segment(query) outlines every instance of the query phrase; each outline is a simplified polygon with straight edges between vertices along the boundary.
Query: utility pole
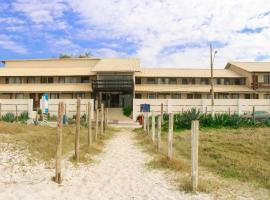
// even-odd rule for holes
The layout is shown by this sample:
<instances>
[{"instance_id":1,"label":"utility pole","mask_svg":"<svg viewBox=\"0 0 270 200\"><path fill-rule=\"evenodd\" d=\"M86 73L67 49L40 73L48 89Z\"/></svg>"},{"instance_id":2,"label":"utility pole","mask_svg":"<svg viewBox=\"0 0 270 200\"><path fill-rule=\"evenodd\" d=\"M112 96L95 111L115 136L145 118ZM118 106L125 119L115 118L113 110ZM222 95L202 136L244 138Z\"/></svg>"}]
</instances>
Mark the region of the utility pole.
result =
<instances>
[{"instance_id":1,"label":"utility pole","mask_svg":"<svg viewBox=\"0 0 270 200\"><path fill-rule=\"evenodd\" d=\"M211 87L210 91L211 97L211 114L213 118L214 116L214 97L215 99L214 94L214 84L213 69L213 65L215 56L217 52L217 51L214 52L214 56L213 53L212 48L212 44L210 44L210 61L211 73L211 77L210 81Z\"/></svg>"}]
</instances>

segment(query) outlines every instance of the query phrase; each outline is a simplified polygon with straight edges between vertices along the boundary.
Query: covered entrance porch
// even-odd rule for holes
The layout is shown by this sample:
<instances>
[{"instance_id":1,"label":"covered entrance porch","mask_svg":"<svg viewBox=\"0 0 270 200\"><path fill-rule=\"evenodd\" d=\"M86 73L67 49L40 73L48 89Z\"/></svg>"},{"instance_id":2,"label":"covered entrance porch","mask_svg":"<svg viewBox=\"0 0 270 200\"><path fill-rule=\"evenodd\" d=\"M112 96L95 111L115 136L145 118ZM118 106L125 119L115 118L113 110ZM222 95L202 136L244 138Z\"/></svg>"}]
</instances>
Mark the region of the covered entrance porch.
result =
<instances>
[{"instance_id":1,"label":"covered entrance porch","mask_svg":"<svg viewBox=\"0 0 270 200\"><path fill-rule=\"evenodd\" d=\"M112 108L127 107L131 107L132 105L132 97L133 99L132 93L118 92L101 92L100 97L101 95L101 103L102 103L106 106L104 107Z\"/></svg>"}]
</instances>

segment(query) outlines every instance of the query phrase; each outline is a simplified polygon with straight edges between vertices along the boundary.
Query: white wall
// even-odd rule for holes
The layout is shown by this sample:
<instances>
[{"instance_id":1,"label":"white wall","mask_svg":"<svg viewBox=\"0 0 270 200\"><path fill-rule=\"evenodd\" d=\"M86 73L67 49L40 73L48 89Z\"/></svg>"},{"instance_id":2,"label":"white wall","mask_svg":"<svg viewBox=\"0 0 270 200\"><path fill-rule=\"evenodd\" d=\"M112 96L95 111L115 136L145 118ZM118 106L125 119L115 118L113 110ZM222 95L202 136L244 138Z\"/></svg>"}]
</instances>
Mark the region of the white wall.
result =
<instances>
[{"instance_id":1,"label":"white wall","mask_svg":"<svg viewBox=\"0 0 270 200\"><path fill-rule=\"evenodd\" d=\"M150 104L150 108L156 115L160 113L161 107L162 102L163 106L164 113L178 113L189 110L189 109L194 108L198 109L203 112L211 113L211 99L133 99L133 120L135 121L138 115L142 114L140 111L140 104ZM215 102L214 111L217 113L222 113L226 112L242 114L252 112L253 106L255 106L255 110L262 110L270 112L270 99L215 99L214 104Z\"/></svg>"},{"instance_id":2,"label":"white wall","mask_svg":"<svg viewBox=\"0 0 270 200\"><path fill-rule=\"evenodd\" d=\"M33 100L31 99L0 99L0 115L2 116L9 112L14 114L15 116L16 114L16 109L17 111L17 115L19 115L23 112L33 113L32 112L33 104Z\"/></svg>"},{"instance_id":3,"label":"white wall","mask_svg":"<svg viewBox=\"0 0 270 200\"><path fill-rule=\"evenodd\" d=\"M64 102L64 104L66 107L66 109L65 110L68 117L73 117L71 116L76 115L77 103L77 99L49 99L49 102L48 109L51 116L54 115L58 116L58 108L59 102ZM88 102L92 103L91 104L92 119L93 119L94 109L94 100L92 99L81 99L81 115L82 115L88 112ZM41 109L43 109L42 106L42 98L40 101Z\"/></svg>"}]
</instances>

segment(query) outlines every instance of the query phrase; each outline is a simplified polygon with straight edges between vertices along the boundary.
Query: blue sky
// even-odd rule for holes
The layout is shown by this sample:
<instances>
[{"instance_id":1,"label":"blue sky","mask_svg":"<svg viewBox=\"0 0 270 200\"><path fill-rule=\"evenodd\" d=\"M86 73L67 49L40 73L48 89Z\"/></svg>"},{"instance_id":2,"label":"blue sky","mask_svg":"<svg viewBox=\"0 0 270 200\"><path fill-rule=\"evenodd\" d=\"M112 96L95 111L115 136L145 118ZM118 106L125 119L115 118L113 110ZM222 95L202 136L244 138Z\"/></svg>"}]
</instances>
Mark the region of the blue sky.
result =
<instances>
[{"instance_id":1,"label":"blue sky","mask_svg":"<svg viewBox=\"0 0 270 200\"><path fill-rule=\"evenodd\" d=\"M223 1L207 0L203 1L199 0L93 0L18 0L12 1L0 0L0 59L43 58L57 57L61 53L77 55L81 53L89 52L96 57L139 57L143 66L150 67L157 66L172 67L204 67L209 66L209 43L211 43L218 52L215 63L216 67L223 67L228 60L259 61L265 61L270 60L270 5L269 0L231 0Z\"/></svg>"}]
</instances>

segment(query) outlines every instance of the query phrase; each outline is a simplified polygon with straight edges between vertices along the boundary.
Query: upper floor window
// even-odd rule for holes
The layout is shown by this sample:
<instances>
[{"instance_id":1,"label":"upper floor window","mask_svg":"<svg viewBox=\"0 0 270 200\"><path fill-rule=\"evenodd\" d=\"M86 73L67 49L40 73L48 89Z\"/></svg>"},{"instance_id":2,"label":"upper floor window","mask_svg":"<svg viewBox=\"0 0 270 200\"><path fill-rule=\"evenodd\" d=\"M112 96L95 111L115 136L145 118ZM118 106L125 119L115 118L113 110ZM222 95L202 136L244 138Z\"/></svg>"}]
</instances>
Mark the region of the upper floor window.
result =
<instances>
[{"instance_id":1,"label":"upper floor window","mask_svg":"<svg viewBox=\"0 0 270 200\"><path fill-rule=\"evenodd\" d=\"M187 78L183 78L182 81L183 86L184 85L188 84L188 79Z\"/></svg>"},{"instance_id":2,"label":"upper floor window","mask_svg":"<svg viewBox=\"0 0 270 200\"><path fill-rule=\"evenodd\" d=\"M159 78L158 81L159 84L166 84L167 83L167 79L165 78Z\"/></svg>"},{"instance_id":3,"label":"upper floor window","mask_svg":"<svg viewBox=\"0 0 270 200\"><path fill-rule=\"evenodd\" d=\"M10 77L6 78L6 83L11 84L17 84L21 83L21 78L19 77Z\"/></svg>"},{"instance_id":4,"label":"upper floor window","mask_svg":"<svg viewBox=\"0 0 270 200\"><path fill-rule=\"evenodd\" d=\"M77 77L65 77L65 83L77 83Z\"/></svg>"},{"instance_id":5,"label":"upper floor window","mask_svg":"<svg viewBox=\"0 0 270 200\"><path fill-rule=\"evenodd\" d=\"M177 84L177 79L175 78L169 78L169 84Z\"/></svg>"},{"instance_id":6,"label":"upper floor window","mask_svg":"<svg viewBox=\"0 0 270 200\"><path fill-rule=\"evenodd\" d=\"M59 99L59 93L51 93L50 95L50 99Z\"/></svg>"},{"instance_id":7,"label":"upper floor window","mask_svg":"<svg viewBox=\"0 0 270 200\"><path fill-rule=\"evenodd\" d=\"M35 82L35 77L28 77L27 79L27 83L35 83L36 81Z\"/></svg>"},{"instance_id":8,"label":"upper floor window","mask_svg":"<svg viewBox=\"0 0 270 200\"><path fill-rule=\"evenodd\" d=\"M17 93L16 95L15 93L15 98L18 99L24 99L24 94L22 93Z\"/></svg>"},{"instance_id":9,"label":"upper floor window","mask_svg":"<svg viewBox=\"0 0 270 200\"><path fill-rule=\"evenodd\" d=\"M41 77L41 83L53 83L54 82L53 77Z\"/></svg>"},{"instance_id":10,"label":"upper floor window","mask_svg":"<svg viewBox=\"0 0 270 200\"><path fill-rule=\"evenodd\" d=\"M136 77L135 80L135 84L141 84L141 78Z\"/></svg>"},{"instance_id":11,"label":"upper floor window","mask_svg":"<svg viewBox=\"0 0 270 200\"><path fill-rule=\"evenodd\" d=\"M147 78L147 83L150 84L155 84L156 82L155 83L155 78Z\"/></svg>"},{"instance_id":12,"label":"upper floor window","mask_svg":"<svg viewBox=\"0 0 270 200\"><path fill-rule=\"evenodd\" d=\"M230 94L231 99L239 99L240 95L237 93L234 93Z\"/></svg>"},{"instance_id":13,"label":"upper floor window","mask_svg":"<svg viewBox=\"0 0 270 200\"><path fill-rule=\"evenodd\" d=\"M204 85L208 85L209 83L209 79L207 78L201 78L200 83L200 84Z\"/></svg>"},{"instance_id":14,"label":"upper floor window","mask_svg":"<svg viewBox=\"0 0 270 200\"><path fill-rule=\"evenodd\" d=\"M270 75L264 75L264 83L270 84Z\"/></svg>"},{"instance_id":15,"label":"upper floor window","mask_svg":"<svg viewBox=\"0 0 270 200\"><path fill-rule=\"evenodd\" d=\"M89 83L89 77L87 76L83 77L81 77L81 83Z\"/></svg>"}]
</instances>

